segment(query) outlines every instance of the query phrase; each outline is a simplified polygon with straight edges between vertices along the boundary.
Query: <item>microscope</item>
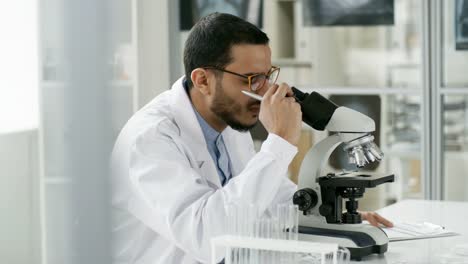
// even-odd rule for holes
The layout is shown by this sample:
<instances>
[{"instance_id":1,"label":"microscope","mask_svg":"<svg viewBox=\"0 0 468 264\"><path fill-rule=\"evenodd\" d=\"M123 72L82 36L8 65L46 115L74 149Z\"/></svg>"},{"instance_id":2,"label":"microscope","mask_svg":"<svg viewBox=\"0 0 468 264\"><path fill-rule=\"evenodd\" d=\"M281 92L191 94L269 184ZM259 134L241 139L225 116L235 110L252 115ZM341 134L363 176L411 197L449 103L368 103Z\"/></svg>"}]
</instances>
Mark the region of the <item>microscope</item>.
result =
<instances>
[{"instance_id":1,"label":"microscope","mask_svg":"<svg viewBox=\"0 0 468 264\"><path fill-rule=\"evenodd\" d=\"M388 238L384 231L377 227L362 223L361 217L358 211L358 199L363 197L366 188L372 188L384 183L394 181L394 175L381 175L356 172L347 172L322 174L323 169L327 163L332 151L340 145L343 145L343 149L348 155L348 162L360 168L371 162L380 161L383 157L383 153L374 142L374 137L370 134L375 131L375 124L373 120L364 114L348 108L338 106L316 92L309 94L292 87L296 100L301 106L304 122L317 130L327 130L332 134L314 145L305 156L300 170L298 182L298 190L293 197L293 203L297 205L302 213L299 217L299 239L317 242L336 243L349 249L353 260L359 260L371 254L382 254L387 251ZM347 211L343 212L343 200Z\"/></svg>"}]
</instances>

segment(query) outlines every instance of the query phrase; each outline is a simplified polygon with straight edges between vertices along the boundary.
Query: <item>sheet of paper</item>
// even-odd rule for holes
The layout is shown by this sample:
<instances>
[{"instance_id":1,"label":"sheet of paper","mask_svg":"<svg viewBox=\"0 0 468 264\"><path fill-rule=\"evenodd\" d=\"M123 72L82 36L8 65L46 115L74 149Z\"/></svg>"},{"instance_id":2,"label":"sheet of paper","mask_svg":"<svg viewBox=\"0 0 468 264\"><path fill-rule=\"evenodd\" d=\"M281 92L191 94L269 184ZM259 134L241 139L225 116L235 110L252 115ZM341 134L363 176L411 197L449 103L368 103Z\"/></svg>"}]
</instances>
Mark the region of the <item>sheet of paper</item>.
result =
<instances>
[{"instance_id":1,"label":"sheet of paper","mask_svg":"<svg viewBox=\"0 0 468 264\"><path fill-rule=\"evenodd\" d=\"M424 222L418 222L420 223L412 222L413 223L405 222L395 223L393 228L382 228L387 235L390 241L396 241L418 239L433 238L460 235L447 229L441 226L432 223Z\"/></svg>"}]
</instances>

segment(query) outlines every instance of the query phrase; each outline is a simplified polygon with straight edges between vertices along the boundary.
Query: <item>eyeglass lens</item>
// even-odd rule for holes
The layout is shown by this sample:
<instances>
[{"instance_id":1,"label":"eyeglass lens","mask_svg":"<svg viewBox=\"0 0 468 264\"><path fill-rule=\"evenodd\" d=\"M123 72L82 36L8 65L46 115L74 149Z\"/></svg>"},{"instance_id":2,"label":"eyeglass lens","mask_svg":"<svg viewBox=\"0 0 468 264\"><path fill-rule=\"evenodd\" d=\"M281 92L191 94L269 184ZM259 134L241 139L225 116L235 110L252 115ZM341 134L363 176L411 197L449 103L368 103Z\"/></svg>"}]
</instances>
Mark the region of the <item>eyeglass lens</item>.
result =
<instances>
[{"instance_id":1,"label":"eyeglass lens","mask_svg":"<svg viewBox=\"0 0 468 264\"><path fill-rule=\"evenodd\" d=\"M278 69L274 69L268 76L263 74L262 74L255 76L251 79L251 90L254 91L258 90L260 88L264 85L267 78L268 78L269 84L273 84L275 83L278 76L279 71Z\"/></svg>"}]
</instances>

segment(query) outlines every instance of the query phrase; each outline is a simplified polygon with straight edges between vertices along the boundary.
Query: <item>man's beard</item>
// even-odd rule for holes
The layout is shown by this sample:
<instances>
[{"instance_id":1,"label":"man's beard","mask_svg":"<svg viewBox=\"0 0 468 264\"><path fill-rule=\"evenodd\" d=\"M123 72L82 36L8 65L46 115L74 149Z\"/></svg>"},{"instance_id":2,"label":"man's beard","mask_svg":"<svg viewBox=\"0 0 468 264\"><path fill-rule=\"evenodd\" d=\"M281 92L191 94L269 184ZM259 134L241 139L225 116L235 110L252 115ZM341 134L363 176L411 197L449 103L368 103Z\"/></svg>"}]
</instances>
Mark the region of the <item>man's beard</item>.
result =
<instances>
[{"instance_id":1,"label":"man's beard","mask_svg":"<svg viewBox=\"0 0 468 264\"><path fill-rule=\"evenodd\" d=\"M258 121L252 124L244 124L237 120L235 116L236 113L242 113L242 106L234 100L226 95L223 90L219 80L216 85L215 97L211 106L210 110L214 113L228 125L235 130L242 132L246 132L255 126ZM252 105L259 104L257 103L253 103Z\"/></svg>"}]
</instances>

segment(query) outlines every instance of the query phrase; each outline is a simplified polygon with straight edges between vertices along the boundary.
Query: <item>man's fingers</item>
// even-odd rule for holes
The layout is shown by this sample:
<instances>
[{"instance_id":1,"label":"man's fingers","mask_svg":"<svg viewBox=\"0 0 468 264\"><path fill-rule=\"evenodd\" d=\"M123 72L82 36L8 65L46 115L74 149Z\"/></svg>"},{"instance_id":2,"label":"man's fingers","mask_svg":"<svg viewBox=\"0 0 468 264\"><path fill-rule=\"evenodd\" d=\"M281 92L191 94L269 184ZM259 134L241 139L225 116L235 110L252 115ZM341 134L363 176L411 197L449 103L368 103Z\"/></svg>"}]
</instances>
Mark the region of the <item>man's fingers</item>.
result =
<instances>
[{"instance_id":1,"label":"man's fingers","mask_svg":"<svg viewBox=\"0 0 468 264\"><path fill-rule=\"evenodd\" d=\"M286 87L286 95L284 96L295 98L294 96L294 92L293 92L292 88L285 83L283 83Z\"/></svg>"},{"instance_id":2,"label":"man's fingers","mask_svg":"<svg viewBox=\"0 0 468 264\"><path fill-rule=\"evenodd\" d=\"M386 227L393 227L393 223L385 218L376 213L375 212L375 217L377 220L379 222L385 226Z\"/></svg>"},{"instance_id":3,"label":"man's fingers","mask_svg":"<svg viewBox=\"0 0 468 264\"><path fill-rule=\"evenodd\" d=\"M277 84L273 84L275 85L271 85L268 89L263 96L265 98L263 99L267 99L277 92L277 91L279 87Z\"/></svg>"},{"instance_id":4,"label":"man's fingers","mask_svg":"<svg viewBox=\"0 0 468 264\"><path fill-rule=\"evenodd\" d=\"M368 221L371 225L378 227L380 223L386 227L393 227L393 223L385 218L374 212L361 212L363 219Z\"/></svg>"},{"instance_id":5,"label":"man's fingers","mask_svg":"<svg viewBox=\"0 0 468 264\"><path fill-rule=\"evenodd\" d=\"M287 93L287 87L283 85L282 85L280 86L279 86L274 95L276 98L280 99L285 97Z\"/></svg>"},{"instance_id":6,"label":"man's fingers","mask_svg":"<svg viewBox=\"0 0 468 264\"><path fill-rule=\"evenodd\" d=\"M283 83L278 87L278 88L274 95L272 97L276 100L281 101L289 95L292 96L293 94L291 89L287 84Z\"/></svg>"},{"instance_id":7,"label":"man's fingers","mask_svg":"<svg viewBox=\"0 0 468 264\"><path fill-rule=\"evenodd\" d=\"M293 97L294 96L294 92L292 91L291 87L288 86L287 96L289 97Z\"/></svg>"},{"instance_id":8,"label":"man's fingers","mask_svg":"<svg viewBox=\"0 0 468 264\"><path fill-rule=\"evenodd\" d=\"M366 213L366 220L372 225L378 227L378 223L375 217L369 213Z\"/></svg>"}]
</instances>

